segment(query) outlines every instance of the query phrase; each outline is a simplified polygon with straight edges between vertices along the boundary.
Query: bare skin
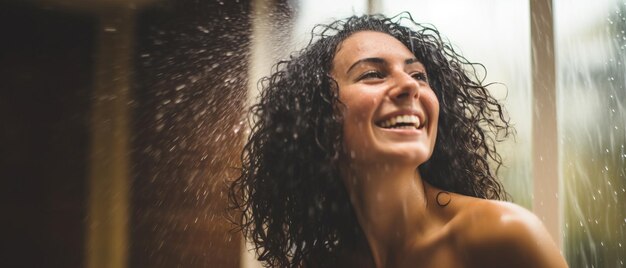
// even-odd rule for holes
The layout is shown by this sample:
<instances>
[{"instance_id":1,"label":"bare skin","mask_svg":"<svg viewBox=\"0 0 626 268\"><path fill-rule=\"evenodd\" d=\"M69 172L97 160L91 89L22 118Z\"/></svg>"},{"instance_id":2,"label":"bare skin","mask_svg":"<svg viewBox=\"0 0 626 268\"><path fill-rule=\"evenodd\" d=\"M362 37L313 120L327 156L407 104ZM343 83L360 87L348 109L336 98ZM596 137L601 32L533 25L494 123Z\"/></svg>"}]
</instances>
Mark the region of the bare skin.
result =
<instances>
[{"instance_id":1,"label":"bare skin","mask_svg":"<svg viewBox=\"0 0 626 268\"><path fill-rule=\"evenodd\" d=\"M341 44L334 59L332 74L339 86L339 98L345 104L344 119L344 142L347 153L342 170L342 175L358 220L367 240L358 252L348 253L338 266L349 267L568 267L540 220L530 212L512 203L486 200L446 192L427 184L415 170L431 156L436 138L439 103L427 80L424 67L402 43L387 34L369 31L352 34ZM398 115L409 115L420 118L415 128L385 128L386 120Z\"/></svg>"}]
</instances>

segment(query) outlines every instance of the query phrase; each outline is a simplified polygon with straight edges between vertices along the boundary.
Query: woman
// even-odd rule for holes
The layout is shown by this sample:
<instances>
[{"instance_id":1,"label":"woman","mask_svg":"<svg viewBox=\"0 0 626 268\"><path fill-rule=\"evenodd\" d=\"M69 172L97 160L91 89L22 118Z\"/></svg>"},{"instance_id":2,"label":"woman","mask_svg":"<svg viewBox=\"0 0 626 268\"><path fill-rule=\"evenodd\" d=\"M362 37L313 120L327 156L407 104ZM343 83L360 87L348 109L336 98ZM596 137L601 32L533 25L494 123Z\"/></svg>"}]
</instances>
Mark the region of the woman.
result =
<instances>
[{"instance_id":1,"label":"woman","mask_svg":"<svg viewBox=\"0 0 626 268\"><path fill-rule=\"evenodd\" d=\"M510 129L501 107L480 82L470 79L466 71L474 66L443 42L435 29L416 24L409 16L389 19L378 15L368 15L339 21L323 26L309 46L288 60L278 63L273 74L263 80L260 102L252 107L254 118L250 136L242 156L242 174L231 186L230 197L233 205L241 214L237 222L246 236L255 244L259 260L272 267L567 267L565 262L540 221L531 213L516 205L505 202L506 194L489 164L490 159L498 166L502 163L494 145L494 138L509 135ZM410 27L399 25L402 20L409 22Z\"/></svg>"}]
</instances>

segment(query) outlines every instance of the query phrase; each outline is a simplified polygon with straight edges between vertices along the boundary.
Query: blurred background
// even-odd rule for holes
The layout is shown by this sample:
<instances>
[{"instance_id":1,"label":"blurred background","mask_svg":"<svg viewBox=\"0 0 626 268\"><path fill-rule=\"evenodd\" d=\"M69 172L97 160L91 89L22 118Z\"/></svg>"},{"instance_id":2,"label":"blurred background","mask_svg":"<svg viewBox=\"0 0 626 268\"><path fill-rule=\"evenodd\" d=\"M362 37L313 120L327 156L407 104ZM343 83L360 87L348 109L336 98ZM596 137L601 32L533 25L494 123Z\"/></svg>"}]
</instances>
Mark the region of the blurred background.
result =
<instances>
[{"instance_id":1,"label":"blurred background","mask_svg":"<svg viewBox=\"0 0 626 268\"><path fill-rule=\"evenodd\" d=\"M626 1L541 0L442 0L355 0L349 1L299 0L0 0L0 168L2 253L1 267L259 267L238 234L226 219L226 186L237 174L241 147L247 133L244 110L257 97L257 80L268 74L273 63L308 44L312 26L352 15L381 13L392 16L408 10L416 21L434 25L468 60L485 64L486 82L497 82L489 90L504 103L517 132L516 137L498 145L506 163L499 173L513 201L539 214L559 244L571 267L625 267L626 251Z\"/></svg>"}]
</instances>

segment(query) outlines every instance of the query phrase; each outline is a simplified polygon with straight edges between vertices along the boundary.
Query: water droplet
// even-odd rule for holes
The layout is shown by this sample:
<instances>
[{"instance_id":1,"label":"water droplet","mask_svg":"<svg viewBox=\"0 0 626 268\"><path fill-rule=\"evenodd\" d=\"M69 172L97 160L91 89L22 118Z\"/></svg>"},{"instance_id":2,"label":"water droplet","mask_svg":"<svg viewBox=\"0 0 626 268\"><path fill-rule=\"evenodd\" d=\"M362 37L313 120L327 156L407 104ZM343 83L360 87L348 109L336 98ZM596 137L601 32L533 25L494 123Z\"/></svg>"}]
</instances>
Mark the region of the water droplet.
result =
<instances>
[{"instance_id":1,"label":"water droplet","mask_svg":"<svg viewBox=\"0 0 626 268\"><path fill-rule=\"evenodd\" d=\"M209 30L206 28L202 26L197 26L197 29L202 32L207 33L209 33Z\"/></svg>"}]
</instances>

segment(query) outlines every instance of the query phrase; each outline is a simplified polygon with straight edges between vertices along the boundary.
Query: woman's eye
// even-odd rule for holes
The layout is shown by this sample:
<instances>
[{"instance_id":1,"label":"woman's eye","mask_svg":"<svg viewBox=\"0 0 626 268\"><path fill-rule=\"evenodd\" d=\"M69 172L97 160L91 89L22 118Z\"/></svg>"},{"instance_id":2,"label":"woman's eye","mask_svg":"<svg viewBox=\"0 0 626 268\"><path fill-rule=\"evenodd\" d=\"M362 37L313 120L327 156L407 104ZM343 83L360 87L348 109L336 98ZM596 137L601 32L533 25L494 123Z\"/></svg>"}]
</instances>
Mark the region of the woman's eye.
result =
<instances>
[{"instance_id":1,"label":"woman's eye","mask_svg":"<svg viewBox=\"0 0 626 268\"><path fill-rule=\"evenodd\" d=\"M384 78L384 74L380 72L376 71L370 71L361 75L358 79L358 80L369 79L380 79Z\"/></svg>"},{"instance_id":2,"label":"woman's eye","mask_svg":"<svg viewBox=\"0 0 626 268\"><path fill-rule=\"evenodd\" d=\"M417 80L423 81L427 81L427 77L425 73L421 72L417 72L410 75L412 76L412 77Z\"/></svg>"}]
</instances>

